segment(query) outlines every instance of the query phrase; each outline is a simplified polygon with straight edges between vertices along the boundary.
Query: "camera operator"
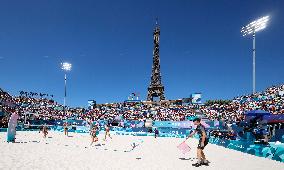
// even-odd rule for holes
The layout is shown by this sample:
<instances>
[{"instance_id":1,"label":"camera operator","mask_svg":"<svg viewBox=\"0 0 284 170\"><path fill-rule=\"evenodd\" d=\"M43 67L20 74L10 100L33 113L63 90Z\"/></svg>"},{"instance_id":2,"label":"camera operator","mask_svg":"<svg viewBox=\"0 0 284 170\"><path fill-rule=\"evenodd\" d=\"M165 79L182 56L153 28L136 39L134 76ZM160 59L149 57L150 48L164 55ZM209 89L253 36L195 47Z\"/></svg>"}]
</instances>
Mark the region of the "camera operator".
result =
<instances>
[{"instance_id":1,"label":"camera operator","mask_svg":"<svg viewBox=\"0 0 284 170\"><path fill-rule=\"evenodd\" d=\"M267 122L264 118L263 120L263 116L257 116L252 120L252 124L251 125L253 130L252 131L253 134L255 135L256 141L266 143L268 143L268 138L267 134L268 136L267 127Z\"/></svg>"}]
</instances>

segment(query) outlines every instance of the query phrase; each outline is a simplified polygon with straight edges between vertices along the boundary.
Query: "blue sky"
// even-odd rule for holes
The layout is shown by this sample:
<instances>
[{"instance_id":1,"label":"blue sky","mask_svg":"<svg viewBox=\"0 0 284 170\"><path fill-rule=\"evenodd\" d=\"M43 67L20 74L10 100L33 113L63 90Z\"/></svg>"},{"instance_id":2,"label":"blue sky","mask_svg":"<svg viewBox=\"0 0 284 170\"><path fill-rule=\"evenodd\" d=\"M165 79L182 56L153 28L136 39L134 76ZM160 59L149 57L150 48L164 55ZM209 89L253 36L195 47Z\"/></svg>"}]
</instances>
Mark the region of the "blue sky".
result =
<instances>
[{"instance_id":1,"label":"blue sky","mask_svg":"<svg viewBox=\"0 0 284 170\"><path fill-rule=\"evenodd\" d=\"M242 26L257 18L266 15L271 15L271 20L267 28L256 35L256 51L257 91L264 90L267 86L284 83L284 61L283 57L284 51L284 10L283 12L284 1L260 0L240 1L220 0L216 1L206 0L197 1L185 0L174 1L166 0L143 0L138 1L130 0L79 1L71 0L62 1L56 0L40 1L36 0L16 1L1 1L0 10L0 87L14 95L18 95L20 90L54 94L57 101L63 103L64 87L64 74L60 67L60 62L67 61L73 64L72 70L68 73L67 90L67 104L73 106L87 106L87 100L94 99L99 103L124 101L131 92L140 92L142 99L146 98L151 72L153 44L152 32L155 25L155 18L158 17L161 28L160 49L162 80L165 87L165 94L167 99L174 99L186 97L195 92L203 92L203 100L210 99L229 99L238 95L250 93L252 89L252 37L242 37L240 31Z\"/></svg>"}]
</instances>

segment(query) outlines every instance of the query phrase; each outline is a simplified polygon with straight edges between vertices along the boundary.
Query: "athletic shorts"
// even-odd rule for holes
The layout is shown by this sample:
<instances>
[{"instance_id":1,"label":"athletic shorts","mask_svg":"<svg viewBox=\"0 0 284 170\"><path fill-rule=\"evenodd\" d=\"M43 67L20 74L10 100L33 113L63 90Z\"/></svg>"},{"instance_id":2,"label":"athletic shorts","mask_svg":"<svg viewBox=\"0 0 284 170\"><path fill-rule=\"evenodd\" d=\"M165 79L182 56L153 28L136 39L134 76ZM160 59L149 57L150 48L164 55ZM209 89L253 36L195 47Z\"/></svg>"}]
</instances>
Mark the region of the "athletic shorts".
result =
<instances>
[{"instance_id":1,"label":"athletic shorts","mask_svg":"<svg viewBox=\"0 0 284 170\"><path fill-rule=\"evenodd\" d=\"M208 143L209 141L207 137L204 142L204 146L202 147L201 148L201 143L202 139L199 140L199 144L198 144L197 148L203 150Z\"/></svg>"}]
</instances>

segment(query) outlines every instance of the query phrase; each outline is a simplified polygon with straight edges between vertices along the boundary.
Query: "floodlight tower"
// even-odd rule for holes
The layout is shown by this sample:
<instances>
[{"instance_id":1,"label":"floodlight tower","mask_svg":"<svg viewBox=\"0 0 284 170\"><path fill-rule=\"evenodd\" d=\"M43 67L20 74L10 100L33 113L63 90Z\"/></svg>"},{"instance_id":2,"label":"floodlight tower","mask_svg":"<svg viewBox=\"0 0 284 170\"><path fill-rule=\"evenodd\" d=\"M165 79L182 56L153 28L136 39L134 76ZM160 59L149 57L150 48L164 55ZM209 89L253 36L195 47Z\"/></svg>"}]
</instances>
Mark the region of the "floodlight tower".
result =
<instances>
[{"instance_id":1,"label":"floodlight tower","mask_svg":"<svg viewBox=\"0 0 284 170\"><path fill-rule=\"evenodd\" d=\"M66 89L67 75L66 76L67 71L70 71L72 67L72 64L65 62L63 63L61 63L61 69L65 71L65 77L64 75L65 80L64 78L65 82L65 84L64 88L65 86L64 91L64 109L66 105L66 96L67 92Z\"/></svg>"},{"instance_id":2,"label":"floodlight tower","mask_svg":"<svg viewBox=\"0 0 284 170\"><path fill-rule=\"evenodd\" d=\"M257 92L256 91L255 70L255 51L256 53L255 46L255 36L256 32L257 32L265 28L266 28L268 22L270 18L269 16L265 16L265 17L260 18L254 21L243 27L242 26L241 32L243 35L244 36L251 34L253 34L253 93Z\"/></svg>"}]
</instances>

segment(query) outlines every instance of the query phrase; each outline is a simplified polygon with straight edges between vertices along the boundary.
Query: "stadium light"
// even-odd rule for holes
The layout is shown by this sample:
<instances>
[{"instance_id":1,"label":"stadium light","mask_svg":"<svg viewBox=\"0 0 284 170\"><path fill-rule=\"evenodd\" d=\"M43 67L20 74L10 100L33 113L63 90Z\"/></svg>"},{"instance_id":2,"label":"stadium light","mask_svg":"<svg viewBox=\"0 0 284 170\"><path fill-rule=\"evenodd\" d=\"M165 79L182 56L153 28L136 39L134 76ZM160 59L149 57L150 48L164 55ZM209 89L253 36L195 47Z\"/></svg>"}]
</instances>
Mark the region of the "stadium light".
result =
<instances>
[{"instance_id":1,"label":"stadium light","mask_svg":"<svg viewBox=\"0 0 284 170\"><path fill-rule=\"evenodd\" d=\"M66 71L70 71L72 67L72 64L65 62L60 64L63 66L61 68Z\"/></svg>"},{"instance_id":2,"label":"stadium light","mask_svg":"<svg viewBox=\"0 0 284 170\"><path fill-rule=\"evenodd\" d=\"M256 32L257 32L265 28L266 28L268 22L270 18L269 16L265 16L263 17L258 19L254 21L243 27L242 26L241 32L243 35L244 36L248 35L253 34L253 92L254 94L256 90L255 71L255 40L255 36Z\"/></svg>"},{"instance_id":3,"label":"stadium light","mask_svg":"<svg viewBox=\"0 0 284 170\"><path fill-rule=\"evenodd\" d=\"M65 84L64 88L65 86L64 91L65 89L64 94L64 109L65 111L66 102L66 98L67 94L66 87L67 77L66 73L67 71L71 71L72 65L71 63L63 62L65 63L61 63L61 69L65 71L65 77L64 75L65 80L64 78L65 82Z\"/></svg>"}]
</instances>

